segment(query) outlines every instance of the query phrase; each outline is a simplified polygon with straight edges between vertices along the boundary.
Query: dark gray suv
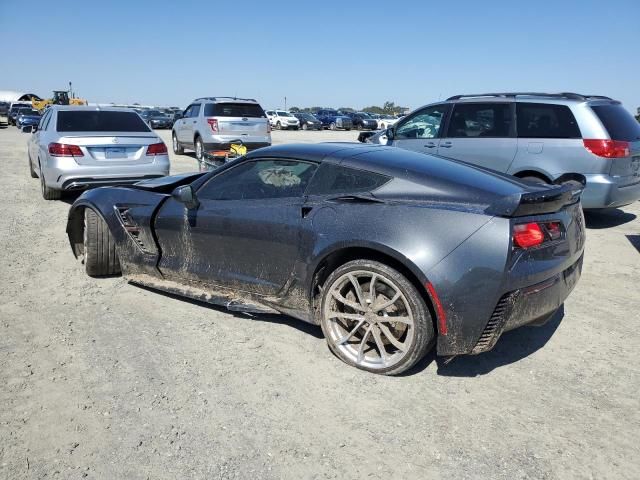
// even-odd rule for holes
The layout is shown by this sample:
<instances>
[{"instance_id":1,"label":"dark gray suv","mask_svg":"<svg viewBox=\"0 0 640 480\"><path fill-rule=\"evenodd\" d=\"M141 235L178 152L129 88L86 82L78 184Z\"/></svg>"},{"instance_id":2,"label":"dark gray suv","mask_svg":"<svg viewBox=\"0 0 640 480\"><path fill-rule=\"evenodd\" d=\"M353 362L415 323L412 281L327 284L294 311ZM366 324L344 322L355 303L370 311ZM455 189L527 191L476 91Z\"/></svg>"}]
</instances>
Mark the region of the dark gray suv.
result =
<instances>
[{"instance_id":1,"label":"dark gray suv","mask_svg":"<svg viewBox=\"0 0 640 480\"><path fill-rule=\"evenodd\" d=\"M538 182L559 183L574 180L587 183L581 200L585 209L613 208L629 204L640 199L640 124L619 102L607 97L569 93L552 94L540 93L494 93L488 94L452 96L445 101L424 106L412 112L392 127L363 140L465 161Z\"/></svg>"}]
</instances>

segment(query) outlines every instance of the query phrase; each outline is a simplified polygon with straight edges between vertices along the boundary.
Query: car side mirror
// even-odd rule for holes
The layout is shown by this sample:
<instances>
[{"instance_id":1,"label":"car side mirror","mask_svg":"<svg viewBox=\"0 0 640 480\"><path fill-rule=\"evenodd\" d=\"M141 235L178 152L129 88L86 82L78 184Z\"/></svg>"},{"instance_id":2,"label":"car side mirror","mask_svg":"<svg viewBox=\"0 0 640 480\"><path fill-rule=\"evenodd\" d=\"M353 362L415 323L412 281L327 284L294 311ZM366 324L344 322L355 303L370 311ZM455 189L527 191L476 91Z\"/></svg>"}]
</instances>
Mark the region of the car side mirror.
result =
<instances>
[{"instance_id":1,"label":"car side mirror","mask_svg":"<svg viewBox=\"0 0 640 480\"><path fill-rule=\"evenodd\" d=\"M185 185L176 188L172 193L172 197L176 200L182 203L189 209L195 209L199 207L199 202L195 193L191 185Z\"/></svg>"},{"instance_id":2,"label":"car side mirror","mask_svg":"<svg viewBox=\"0 0 640 480\"><path fill-rule=\"evenodd\" d=\"M37 129L36 127L32 126L24 126L20 128L23 133L31 133L36 131Z\"/></svg>"}]
</instances>

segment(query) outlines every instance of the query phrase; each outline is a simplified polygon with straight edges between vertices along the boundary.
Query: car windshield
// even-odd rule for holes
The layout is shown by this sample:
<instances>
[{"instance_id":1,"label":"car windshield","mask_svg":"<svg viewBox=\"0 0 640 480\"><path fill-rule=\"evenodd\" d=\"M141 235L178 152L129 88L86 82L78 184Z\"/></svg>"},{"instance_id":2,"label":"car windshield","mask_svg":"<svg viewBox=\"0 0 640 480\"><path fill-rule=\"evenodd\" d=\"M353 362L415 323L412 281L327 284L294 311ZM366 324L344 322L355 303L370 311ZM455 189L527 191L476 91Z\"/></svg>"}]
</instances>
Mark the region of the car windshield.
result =
<instances>
[{"instance_id":1,"label":"car windshield","mask_svg":"<svg viewBox=\"0 0 640 480\"><path fill-rule=\"evenodd\" d=\"M334 110L325 110L325 114L327 115L331 115L335 116L340 115L338 111Z\"/></svg>"},{"instance_id":2,"label":"car windshield","mask_svg":"<svg viewBox=\"0 0 640 480\"><path fill-rule=\"evenodd\" d=\"M265 114L260 105L253 103L218 103L214 104L205 104L204 116L209 117L213 116L222 117L236 117L259 118L264 118Z\"/></svg>"},{"instance_id":3,"label":"car windshield","mask_svg":"<svg viewBox=\"0 0 640 480\"><path fill-rule=\"evenodd\" d=\"M157 110L150 110L149 112L148 110L148 115L151 116L162 116L165 114Z\"/></svg>"},{"instance_id":4,"label":"car windshield","mask_svg":"<svg viewBox=\"0 0 640 480\"><path fill-rule=\"evenodd\" d=\"M306 113L301 115L302 118L309 121L315 121L317 120L313 115Z\"/></svg>"},{"instance_id":5,"label":"car windshield","mask_svg":"<svg viewBox=\"0 0 640 480\"><path fill-rule=\"evenodd\" d=\"M287 112L283 111L277 111L278 116L287 117L291 117L292 115Z\"/></svg>"},{"instance_id":6,"label":"car windshield","mask_svg":"<svg viewBox=\"0 0 640 480\"><path fill-rule=\"evenodd\" d=\"M84 110L78 111L64 110L58 112L57 127L57 132L149 132L149 128L136 113L132 112L110 111L90 111Z\"/></svg>"},{"instance_id":7,"label":"car windshield","mask_svg":"<svg viewBox=\"0 0 640 480\"><path fill-rule=\"evenodd\" d=\"M31 109L23 109L25 110L20 110L20 114L25 115L34 115L38 116L40 115L38 111Z\"/></svg>"},{"instance_id":8,"label":"car windshield","mask_svg":"<svg viewBox=\"0 0 640 480\"><path fill-rule=\"evenodd\" d=\"M365 112L361 112L358 114L364 118L368 118L367 119L371 118L371 116Z\"/></svg>"}]
</instances>

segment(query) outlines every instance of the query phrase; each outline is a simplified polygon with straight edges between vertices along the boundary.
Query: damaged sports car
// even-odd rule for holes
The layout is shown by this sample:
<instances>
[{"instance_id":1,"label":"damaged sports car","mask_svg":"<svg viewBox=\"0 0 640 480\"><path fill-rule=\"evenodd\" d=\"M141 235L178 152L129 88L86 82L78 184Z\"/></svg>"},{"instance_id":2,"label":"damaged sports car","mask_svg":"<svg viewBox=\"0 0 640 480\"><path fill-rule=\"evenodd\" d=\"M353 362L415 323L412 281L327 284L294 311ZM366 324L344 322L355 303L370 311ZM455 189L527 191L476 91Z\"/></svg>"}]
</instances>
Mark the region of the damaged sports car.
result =
<instances>
[{"instance_id":1,"label":"damaged sports car","mask_svg":"<svg viewBox=\"0 0 640 480\"><path fill-rule=\"evenodd\" d=\"M256 150L214 171L160 178L131 185L88 190L70 208L67 230L73 251L91 276L122 274L131 282L245 312L278 312L321 326L332 353L348 364L379 374L398 374L410 368L434 346L440 356L475 354L491 350L503 332L527 324L543 324L560 307L580 278L585 237L579 187L533 184L464 163L383 146L356 144L279 145Z\"/></svg>"}]
</instances>

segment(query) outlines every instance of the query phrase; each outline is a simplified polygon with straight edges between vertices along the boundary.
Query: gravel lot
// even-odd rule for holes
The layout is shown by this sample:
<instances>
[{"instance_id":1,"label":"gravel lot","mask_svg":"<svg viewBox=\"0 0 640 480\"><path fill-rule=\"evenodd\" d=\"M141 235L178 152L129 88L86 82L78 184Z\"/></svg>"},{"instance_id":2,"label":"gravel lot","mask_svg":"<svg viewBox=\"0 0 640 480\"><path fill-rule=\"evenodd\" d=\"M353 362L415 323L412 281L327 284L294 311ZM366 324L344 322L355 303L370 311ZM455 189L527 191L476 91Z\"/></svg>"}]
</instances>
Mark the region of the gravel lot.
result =
<instances>
[{"instance_id":1,"label":"gravel lot","mask_svg":"<svg viewBox=\"0 0 640 480\"><path fill-rule=\"evenodd\" d=\"M479 356L458 358L448 365L431 356L403 378L383 378L347 367L330 354L319 329L282 316L251 317L178 299L127 284L120 278L94 279L87 277L69 249L64 227L70 199L49 203L40 196L38 180L29 179L26 154L27 135L12 127L0 130L0 156L3 166L0 229L0 479L217 479L280 478L305 479L496 478L500 479L549 478L640 479L639 351L640 203L606 214L588 215L587 249L582 280L566 304L564 314L542 328L525 328L505 334L493 351ZM274 132L274 143L355 139L355 132ZM196 169L193 156L172 157L174 173ZM170 131L161 131L163 138L170 146Z\"/></svg>"}]
</instances>

